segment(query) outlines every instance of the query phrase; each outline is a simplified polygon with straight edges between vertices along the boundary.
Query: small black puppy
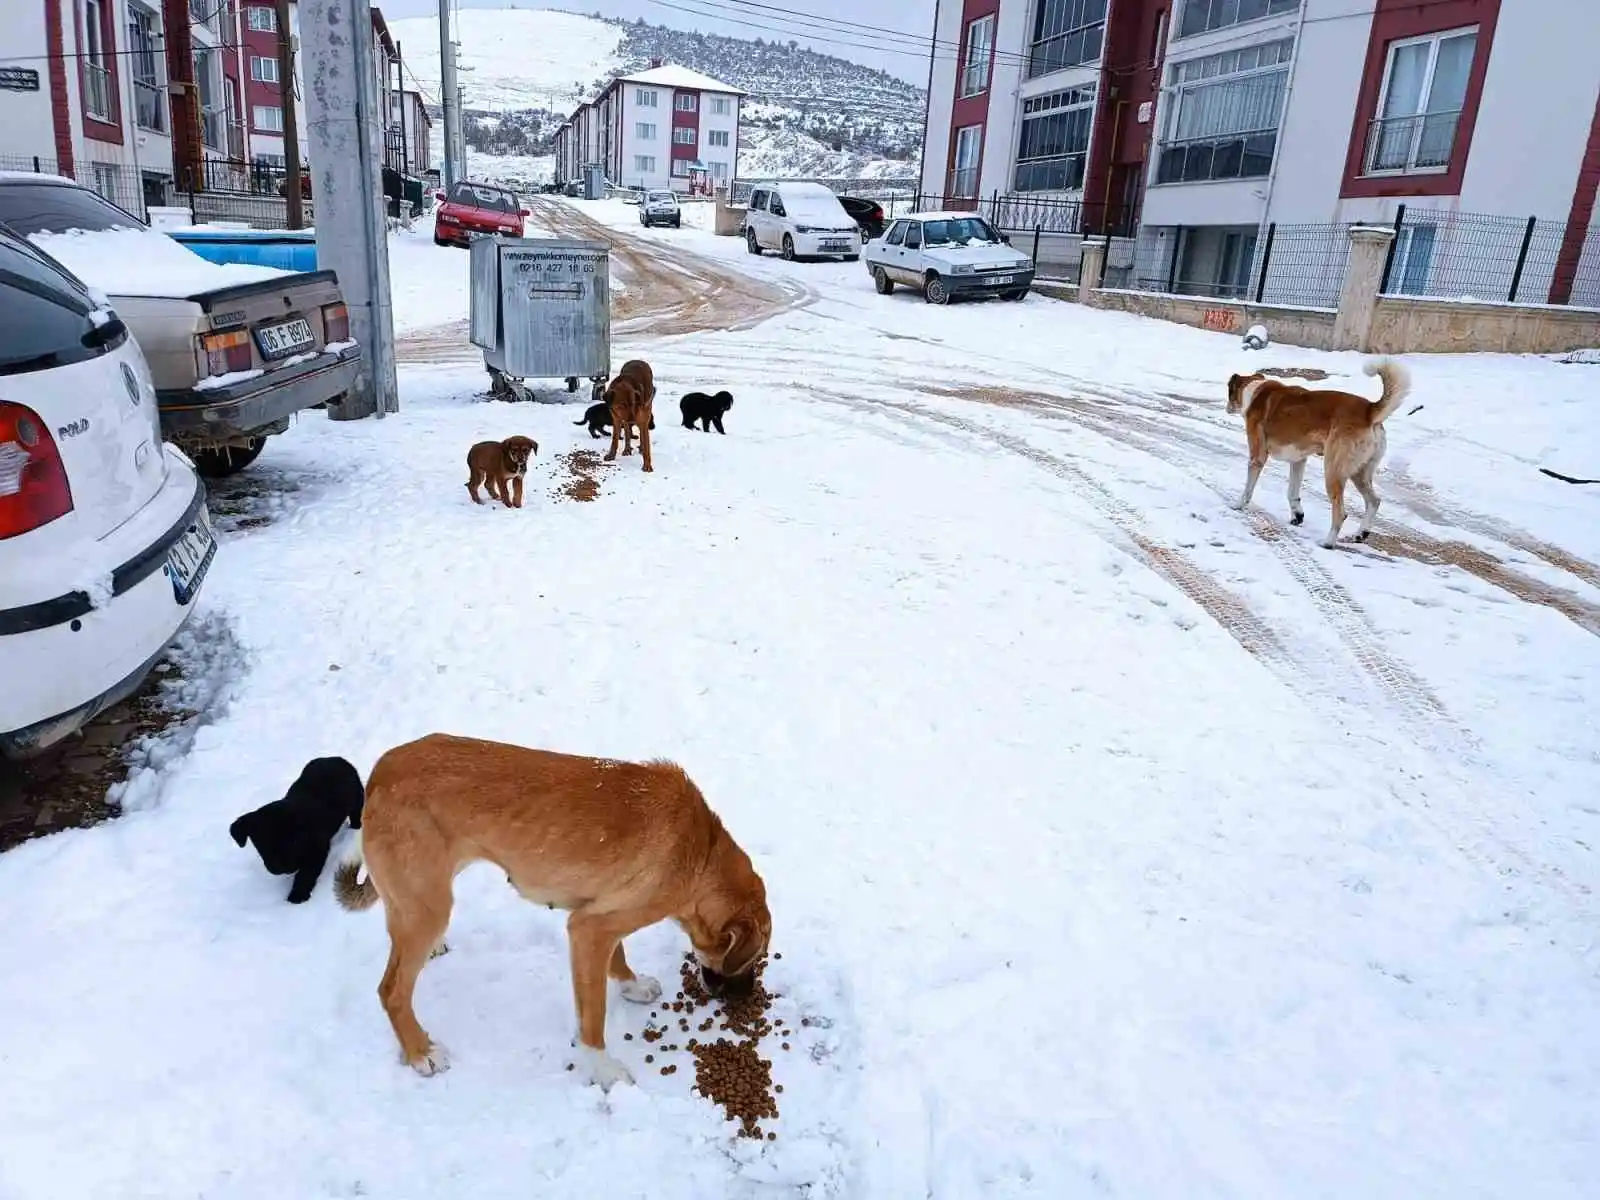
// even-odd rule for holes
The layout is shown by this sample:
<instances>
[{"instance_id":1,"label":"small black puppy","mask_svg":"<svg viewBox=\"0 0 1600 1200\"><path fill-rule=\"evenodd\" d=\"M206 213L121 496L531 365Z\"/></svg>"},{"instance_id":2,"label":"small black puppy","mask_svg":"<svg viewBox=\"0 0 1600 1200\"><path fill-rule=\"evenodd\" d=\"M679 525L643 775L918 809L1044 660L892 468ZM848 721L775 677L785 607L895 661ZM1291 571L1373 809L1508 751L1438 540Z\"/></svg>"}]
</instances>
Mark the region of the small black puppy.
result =
<instances>
[{"instance_id":1,"label":"small black puppy","mask_svg":"<svg viewBox=\"0 0 1600 1200\"><path fill-rule=\"evenodd\" d=\"M680 406L683 418L683 427L693 429L698 420L702 426L702 431L709 432L714 423L719 434L726 434L721 419L732 406L734 400L730 392L718 391L714 396L692 391L681 399Z\"/></svg>"},{"instance_id":2,"label":"small black puppy","mask_svg":"<svg viewBox=\"0 0 1600 1200\"><path fill-rule=\"evenodd\" d=\"M291 903L304 903L310 897L325 864L331 842L348 817L352 828L360 830L365 788L356 768L342 757L323 757L309 761L283 798L267 804L234 820L228 832L241 849L252 840L267 870L274 875L295 875L287 900Z\"/></svg>"},{"instance_id":3,"label":"small black puppy","mask_svg":"<svg viewBox=\"0 0 1600 1200\"><path fill-rule=\"evenodd\" d=\"M592 438L600 438L608 435L612 424L609 406L602 401L587 409L582 419L574 424L579 425L588 425ZM652 413L650 424L652 432L657 427Z\"/></svg>"}]
</instances>

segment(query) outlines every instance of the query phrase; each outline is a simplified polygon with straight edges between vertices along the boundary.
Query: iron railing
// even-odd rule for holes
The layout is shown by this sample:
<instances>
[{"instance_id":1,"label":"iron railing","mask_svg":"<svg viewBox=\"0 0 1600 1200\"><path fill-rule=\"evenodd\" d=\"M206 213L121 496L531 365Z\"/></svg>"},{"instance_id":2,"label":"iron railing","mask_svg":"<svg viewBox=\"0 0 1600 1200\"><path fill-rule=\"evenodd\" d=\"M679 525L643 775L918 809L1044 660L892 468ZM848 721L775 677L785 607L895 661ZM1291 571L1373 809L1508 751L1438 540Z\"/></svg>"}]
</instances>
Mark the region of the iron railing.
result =
<instances>
[{"instance_id":1,"label":"iron railing","mask_svg":"<svg viewBox=\"0 0 1600 1200\"><path fill-rule=\"evenodd\" d=\"M86 59L82 63L83 68L85 105L88 115L101 120L110 121L113 115L112 108L110 74L108 69Z\"/></svg>"},{"instance_id":2,"label":"iron railing","mask_svg":"<svg viewBox=\"0 0 1600 1200\"><path fill-rule=\"evenodd\" d=\"M1364 166L1365 175L1437 171L1447 168L1452 155L1460 111L1373 119L1369 127Z\"/></svg>"},{"instance_id":3,"label":"iron railing","mask_svg":"<svg viewBox=\"0 0 1600 1200\"><path fill-rule=\"evenodd\" d=\"M136 124L141 128L164 134L167 128L167 92L155 81L136 78L133 82Z\"/></svg>"},{"instance_id":4,"label":"iron railing","mask_svg":"<svg viewBox=\"0 0 1600 1200\"><path fill-rule=\"evenodd\" d=\"M974 211L1005 232L1037 232L1045 234L1130 236L1135 226L1135 211L1125 206L1072 199L995 191L988 197L968 197L919 193L915 196L911 211Z\"/></svg>"}]
</instances>

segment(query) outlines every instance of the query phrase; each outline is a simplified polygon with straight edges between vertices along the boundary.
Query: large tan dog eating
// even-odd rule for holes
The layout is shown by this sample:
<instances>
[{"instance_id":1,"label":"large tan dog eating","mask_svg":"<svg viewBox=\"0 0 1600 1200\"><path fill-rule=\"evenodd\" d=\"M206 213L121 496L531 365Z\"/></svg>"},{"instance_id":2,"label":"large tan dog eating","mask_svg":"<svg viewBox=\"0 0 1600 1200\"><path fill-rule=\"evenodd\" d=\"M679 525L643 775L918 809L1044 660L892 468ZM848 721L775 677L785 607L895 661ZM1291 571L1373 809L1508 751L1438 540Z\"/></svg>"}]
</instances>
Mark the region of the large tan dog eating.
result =
<instances>
[{"instance_id":1,"label":"large tan dog eating","mask_svg":"<svg viewBox=\"0 0 1600 1200\"><path fill-rule=\"evenodd\" d=\"M420 1026L413 1008L414 983L450 923L453 877L474 860L495 862L525 900L570 911L567 923L578 1028L578 1049L589 1078L604 1087L633 1077L604 1047L608 976L618 981L624 999L647 1004L662 994L658 981L631 971L621 946L624 936L664 919L673 919L688 935L709 991L718 996L747 993L770 939L771 921L762 880L681 767L666 761L635 763L568 755L441 733L390 749L377 761L367 785L360 845L368 877L360 879L361 858L341 865L335 876L335 894L346 909L364 909L382 899L391 942L388 964L377 991L408 1063L425 1076L445 1069L448 1057Z\"/></svg>"}]
</instances>

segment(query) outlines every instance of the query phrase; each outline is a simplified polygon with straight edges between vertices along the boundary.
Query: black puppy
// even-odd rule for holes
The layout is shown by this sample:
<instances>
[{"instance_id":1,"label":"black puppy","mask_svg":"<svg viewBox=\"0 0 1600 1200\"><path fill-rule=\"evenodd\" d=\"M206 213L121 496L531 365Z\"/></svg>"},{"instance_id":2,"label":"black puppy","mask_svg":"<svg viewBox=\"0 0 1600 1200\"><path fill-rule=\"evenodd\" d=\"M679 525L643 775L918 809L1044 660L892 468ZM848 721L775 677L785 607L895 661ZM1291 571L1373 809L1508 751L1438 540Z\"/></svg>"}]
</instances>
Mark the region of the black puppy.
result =
<instances>
[{"instance_id":1,"label":"black puppy","mask_svg":"<svg viewBox=\"0 0 1600 1200\"><path fill-rule=\"evenodd\" d=\"M732 394L724 390L718 392L713 396L698 392L692 392L684 396L680 402L684 428L694 429L697 421L701 423L704 431L709 432L713 423L720 434L726 434L721 420L733 403Z\"/></svg>"},{"instance_id":2,"label":"black puppy","mask_svg":"<svg viewBox=\"0 0 1600 1200\"><path fill-rule=\"evenodd\" d=\"M274 875L295 875L287 900L291 903L304 903L310 897L325 864L332 840L348 818L353 829L360 829L365 787L355 767L342 757L323 757L309 761L283 798L267 804L234 820L228 832L241 849L252 840L267 870Z\"/></svg>"},{"instance_id":3,"label":"black puppy","mask_svg":"<svg viewBox=\"0 0 1600 1200\"><path fill-rule=\"evenodd\" d=\"M582 419L574 424L579 425L588 425L592 438L600 438L608 435L612 424L609 406L602 401L587 409ZM650 424L652 432L657 427L652 413Z\"/></svg>"}]
</instances>

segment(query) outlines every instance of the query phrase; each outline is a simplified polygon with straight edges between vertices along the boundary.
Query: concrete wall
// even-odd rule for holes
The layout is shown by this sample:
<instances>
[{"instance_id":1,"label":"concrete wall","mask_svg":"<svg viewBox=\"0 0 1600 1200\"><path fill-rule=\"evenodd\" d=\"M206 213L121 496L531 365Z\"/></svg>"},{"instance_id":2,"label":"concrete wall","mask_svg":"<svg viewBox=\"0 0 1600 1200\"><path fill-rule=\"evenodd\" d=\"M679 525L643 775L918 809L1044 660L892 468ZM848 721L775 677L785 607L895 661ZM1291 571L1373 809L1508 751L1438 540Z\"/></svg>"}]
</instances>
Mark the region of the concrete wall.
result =
<instances>
[{"instance_id":1,"label":"concrete wall","mask_svg":"<svg viewBox=\"0 0 1600 1200\"><path fill-rule=\"evenodd\" d=\"M961 45L963 0L937 0L934 37L937 45L944 48L943 52L935 54L928 97L928 109L924 140L920 192L929 195L942 195L945 190L951 132L951 115L959 68L958 55L947 47ZM1016 6L1019 0L1011 0L1001 8Z\"/></svg>"}]
</instances>

